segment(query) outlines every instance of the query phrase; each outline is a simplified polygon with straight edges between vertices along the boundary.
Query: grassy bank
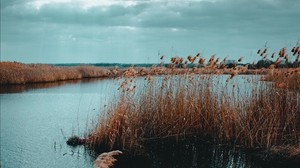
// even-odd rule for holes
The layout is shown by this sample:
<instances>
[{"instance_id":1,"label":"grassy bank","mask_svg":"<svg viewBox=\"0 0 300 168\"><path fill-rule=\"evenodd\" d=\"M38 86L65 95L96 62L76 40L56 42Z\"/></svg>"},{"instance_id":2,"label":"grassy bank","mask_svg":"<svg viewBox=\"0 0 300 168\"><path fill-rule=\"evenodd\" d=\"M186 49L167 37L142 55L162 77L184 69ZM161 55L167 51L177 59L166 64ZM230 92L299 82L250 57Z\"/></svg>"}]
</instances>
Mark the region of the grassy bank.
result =
<instances>
[{"instance_id":1,"label":"grassy bank","mask_svg":"<svg viewBox=\"0 0 300 168\"><path fill-rule=\"evenodd\" d=\"M48 65L38 64L25 64L13 62L0 62L0 84L23 84L27 83L46 82L50 82L68 80L74 80L86 78L102 77L106 77L110 76L110 71L106 69L95 67L89 66L67 67L57 67Z\"/></svg>"},{"instance_id":2,"label":"grassy bank","mask_svg":"<svg viewBox=\"0 0 300 168\"><path fill-rule=\"evenodd\" d=\"M163 75L171 74L176 75L184 74L190 71L197 74L231 74L233 70L229 69L203 68L197 68L200 64L189 65L195 68L185 68L186 64L170 64L170 67L160 66L153 66L149 68L141 67L118 68L110 67L103 68L91 66L74 66L68 67L54 66L43 64L26 64L15 62L0 62L0 84L24 84L29 83L50 82L70 80L76 80L86 78L108 78L125 77L132 76ZM251 70L247 69L239 73L246 74L267 74L267 69ZM237 68L242 68L241 66Z\"/></svg>"}]
</instances>

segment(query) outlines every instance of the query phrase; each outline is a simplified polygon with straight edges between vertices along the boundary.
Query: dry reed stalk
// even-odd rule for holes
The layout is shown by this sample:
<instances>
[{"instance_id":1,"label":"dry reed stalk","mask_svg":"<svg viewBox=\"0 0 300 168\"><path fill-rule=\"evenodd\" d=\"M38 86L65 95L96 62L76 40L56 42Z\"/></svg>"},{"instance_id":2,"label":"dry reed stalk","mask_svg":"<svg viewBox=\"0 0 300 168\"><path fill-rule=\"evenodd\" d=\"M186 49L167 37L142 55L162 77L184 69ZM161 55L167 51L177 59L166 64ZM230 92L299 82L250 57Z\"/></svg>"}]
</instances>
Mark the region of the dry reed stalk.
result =
<instances>
[{"instance_id":1,"label":"dry reed stalk","mask_svg":"<svg viewBox=\"0 0 300 168\"><path fill-rule=\"evenodd\" d=\"M100 154L97 158L94 163L94 168L109 168L113 166L115 161L118 161L113 157L120 154L122 154L122 152L118 150L114 151L113 151Z\"/></svg>"}]
</instances>

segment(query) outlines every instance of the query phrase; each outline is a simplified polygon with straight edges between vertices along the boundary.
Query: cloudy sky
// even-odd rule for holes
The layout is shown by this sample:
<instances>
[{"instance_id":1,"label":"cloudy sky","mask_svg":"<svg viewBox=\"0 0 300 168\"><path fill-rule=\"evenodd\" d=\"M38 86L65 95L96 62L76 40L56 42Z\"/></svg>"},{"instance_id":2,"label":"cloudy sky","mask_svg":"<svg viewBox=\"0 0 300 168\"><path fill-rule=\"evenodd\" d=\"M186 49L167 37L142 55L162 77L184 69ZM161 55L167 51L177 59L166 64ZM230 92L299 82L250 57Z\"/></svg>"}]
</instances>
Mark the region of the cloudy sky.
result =
<instances>
[{"instance_id":1,"label":"cloudy sky","mask_svg":"<svg viewBox=\"0 0 300 168\"><path fill-rule=\"evenodd\" d=\"M101 62L132 63L150 63L159 62L158 54L165 55L169 58L174 55L185 56L199 52L208 57L214 54L222 58L228 56L233 59L244 56L244 62L251 62L258 58L255 54L258 48L262 48L266 45L272 50L276 51L283 47L287 47L296 44L300 37L300 0L294 0L1 0L1 61L16 61L28 63L97 63Z\"/></svg>"}]
</instances>

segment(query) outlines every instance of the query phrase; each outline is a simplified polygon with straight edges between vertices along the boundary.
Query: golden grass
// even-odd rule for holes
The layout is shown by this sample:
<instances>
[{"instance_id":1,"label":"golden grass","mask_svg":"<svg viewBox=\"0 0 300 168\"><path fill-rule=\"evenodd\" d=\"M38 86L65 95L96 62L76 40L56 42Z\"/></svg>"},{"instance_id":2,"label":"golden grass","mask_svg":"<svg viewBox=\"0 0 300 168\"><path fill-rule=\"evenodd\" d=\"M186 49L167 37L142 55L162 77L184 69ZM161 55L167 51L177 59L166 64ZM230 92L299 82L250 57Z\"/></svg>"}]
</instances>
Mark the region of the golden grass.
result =
<instances>
[{"instance_id":1,"label":"golden grass","mask_svg":"<svg viewBox=\"0 0 300 168\"><path fill-rule=\"evenodd\" d=\"M98 151L104 150L119 149L130 151L134 153L144 149L145 142L170 138L178 139L193 137L204 138L217 143L223 143L254 149L273 149L277 147L290 146L293 157L298 154L300 143L300 99L299 94L300 78L299 68L289 69L274 69L277 65L276 61L269 69L249 70L247 66L243 67L235 65L231 68L225 68L213 54L206 65L204 59L199 56L190 56L186 59L172 56L169 68L161 67L152 67L151 73L140 70L146 74L145 80L149 82L144 88L140 88L136 91L133 80L139 72L132 68L125 71L122 76L126 78L120 87L122 93L119 99L113 101L109 109L99 120L98 125L86 136L86 147ZM263 74L268 74L265 78L275 82L267 83L262 83L257 80L246 79L253 82L251 87L243 88L243 84L232 84L231 80L240 74ZM220 87L222 82L221 76L228 73L227 87ZM199 58L199 63L192 68L186 68L187 61L193 63ZM165 74L164 79L158 81L154 80L152 75ZM266 57L267 48L257 51L261 56ZM281 48L279 56L286 55L286 50ZM197 68L202 64L205 68Z\"/></svg>"},{"instance_id":2,"label":"golden grass","mask_svg":"<svg viewBox=\"0 0 300 168\"><path fill-rule=\"evenodd\" d=\"M299 93L289 93L285 90L279 90L271 85L258 85L249 90L245 90L251 95L245 96L240 96L245 94L238 94L233 91L228 96L228 92L224 91L218 95L213 91L219 89L213 83L212 75L198 77L186 75L181 78L163 80L159 86L151 80L141 94L137 94L124 88L124 92L118 101L112 104L105 116L101 117L97 127L88 135L86 144L89 148L96 149L123 149L131 151L137 151L143 148L143 142L148 141L172 137L176 138L183 137L196 136L202 138L206 138L219 143L228 143L243 146L247 148L269 148L288 144L293 145L300 145L300 114ZM239 89L239 86L234 86L234 89Z\"/></svg>"},{"instance_id":3,"label":"golden grass","mask_svg":"<svg viewBox=\"0 0 300 168\"><path fill-rule=\"evenodd\" d=\"M97 157L97 158L94 163L94 168L109 168L114 165L114 162L117 161L114 157L115 156L121 154L122 154L122 152L118 150L114 151L108 152L103 153Z\"/></svg>"},{"instance_id":4,"label":"golden grass","mask_svg":"<svg viewBox=\"0 0 300 168\"><path fill-rule=\"evenodd\" d=\"M89 66L67 67L57 67L48 65L38 64L25 64L13 62L0 62L0 84L20 84L40 82L49 82L67 80L72 80L85 78L98 77L107 77L110 75L110 71L105 69Z\"/></svg>"},{"instance_id":5,"label":"golden grass","mask_svg":"<svg viewBox=\"0 0 300 168\"><path fill-rule=\"evenodd\" d=\"M266 76L264 76L263 80L269 81L273 81L278 88L286 88L290 90L295 90L300 91L300 68L279 69L277 69L271 68Z\"/></svg>"},{"instance_id":6,"label":"golden grass","mask_svg":"<svg viewBox=\"0 0 300 168\"><path fill-rule=\"evenodd\" d=\"M186 58L176 56L171 58L170 63L167 68L164 65L164 60L165 56L160 56L161 66L153 66L150 68L134 68L133 66L127 69L109 68L105 69L91 66L65 67L59 67L42 64L25 64L14 62L0 62L0 84L20 84L40 82L50 82L57 81L99 77L129 77L161 75L175 75L191 73L198 74L230 74L231 78L239 74L265 74L269 73L266 79L274 81L278 87L283 88L287 87L287 88L299 90L299 68L294 69L282 70L274 69L278 67L282 62L291 63L290 60L294 60L293 65L298 67L300 64L300 46L298 45L293 47L290 54L288 52L286 48L281 49L278 54L278 59L274 58L275 53L272 53L271 59L276 59L273 65L271 65L270 69L248 69L248 65L244 66L238 66L237 63L242 61L243 57L241 57L233 63L233 68L228 68L225 64L227 57L221 62L219 62L220 58L217 58L216 55L212 55L206 63L204 58L202 57L201 53L197 53L195 57L190 55ZM268 55L267 48L257 50L257 54L266 60ZM194 68L187 68L188 64ZM286 80L292 82L288 83L285 83Z\"/></svg>"},{"instance_id":7,"label":"golden grass","mask_svg":"<svg viewBox=\"0 0 300 168\"><path fill-rule=\"evenodd\" d=\"M198 68L195 64L195 68L190 69L183 68L187 65L182 65L178 68L179 65L171 64L169 69L163 66L153 66L149 68L135 68L133 67L120 69L116 68L102 68L90 66L64 67L60 67L41 64L26 64L14 62L0 62L0 84L23 84L28 83L49 82L69 80L74 80L86 78L109 77L109 78L134 76L161 75L174 74L172 75L184 74L190 71L197 74L232 74L231 70L227 69L217 69L216 67ZM245 70L238 73L245 74L264 74L268 71L264 70L250 70L246 68Z\"/></svg>"}]
</instances>

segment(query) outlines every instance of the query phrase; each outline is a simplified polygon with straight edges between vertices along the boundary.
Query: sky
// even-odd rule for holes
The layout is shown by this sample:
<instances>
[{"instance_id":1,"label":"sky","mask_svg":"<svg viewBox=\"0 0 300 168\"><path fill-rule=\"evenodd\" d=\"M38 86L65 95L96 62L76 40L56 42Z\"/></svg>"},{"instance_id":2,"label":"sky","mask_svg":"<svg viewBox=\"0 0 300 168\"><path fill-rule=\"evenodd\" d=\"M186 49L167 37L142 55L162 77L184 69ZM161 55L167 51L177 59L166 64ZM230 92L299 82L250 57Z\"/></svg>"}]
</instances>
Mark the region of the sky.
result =
<instances>
[{"instance_id":1,"label":"sky","mask_svg":"<svg viewBox=\"0 0 300 168\"><path fill-rule=\"evenodd\" d=\"M165 55L167 60L173 56L186 57L200 52L204 58L208 58L215 53L217 57L223 58L227 56L231 59L237 59L243 55L245 63L260 59L256 54L257 49L265 47L272 51L277 51L284 47L295 45L300 38L300 0L294 0L1 0L1 61L15 61L28 63L159 63L159 55Z\"/></svg>"}]
</instances>

